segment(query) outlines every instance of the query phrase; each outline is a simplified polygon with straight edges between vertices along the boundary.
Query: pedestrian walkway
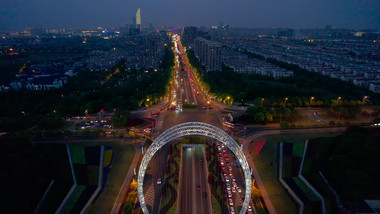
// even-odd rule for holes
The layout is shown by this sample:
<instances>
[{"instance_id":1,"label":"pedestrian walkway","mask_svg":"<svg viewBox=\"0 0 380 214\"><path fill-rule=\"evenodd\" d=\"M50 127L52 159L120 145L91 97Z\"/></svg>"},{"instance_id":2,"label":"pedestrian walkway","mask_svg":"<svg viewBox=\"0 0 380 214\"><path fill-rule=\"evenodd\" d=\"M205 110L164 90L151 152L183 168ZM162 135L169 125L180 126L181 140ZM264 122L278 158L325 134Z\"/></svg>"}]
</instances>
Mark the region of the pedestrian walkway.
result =
<instances>
[{"instance_id":1,"label":"pedestrian walkway","mask_svg":"<svg viewBox=\"0 0 380 214\"><path fill-rule=\"evenodd\" d=\"M121 206L123 202L124 197L126 193L128 185L129 185L131 180L134 173L134 168L137 168L137 164L139 160L141 153L141 149L136 145L134 145L135 149L135 156L131 164L128 172L126 176L122 185L121 185L119 193L114 203L114 205L111 211L111 214L118 214L119 209Z\"/></svg>"},{"instance_id":2,"label":"pedestrian walkway","mask_svg":"<svg viewBox=\"0 0 380 214\"><path fill-rule=\"evenodd\" d=\"M241 196L237 191L235 194L234 192L235 198L234 197L235 201L234 199L236 206L242 206L244 201L243 200Z\"/></svg>"},{"instance_id":3,"label":"pedestrian walkway","mask_svg":"<svg viewBox=\"0 0 380 214\"><path fill-rule=\"evenodd\" d=\"M145 197L146 204L152 207L153 207L155 194L155 190L153 184L153 182L149 187L146 193L145 194L144 199Z\"/></svg>"}]
</instances>

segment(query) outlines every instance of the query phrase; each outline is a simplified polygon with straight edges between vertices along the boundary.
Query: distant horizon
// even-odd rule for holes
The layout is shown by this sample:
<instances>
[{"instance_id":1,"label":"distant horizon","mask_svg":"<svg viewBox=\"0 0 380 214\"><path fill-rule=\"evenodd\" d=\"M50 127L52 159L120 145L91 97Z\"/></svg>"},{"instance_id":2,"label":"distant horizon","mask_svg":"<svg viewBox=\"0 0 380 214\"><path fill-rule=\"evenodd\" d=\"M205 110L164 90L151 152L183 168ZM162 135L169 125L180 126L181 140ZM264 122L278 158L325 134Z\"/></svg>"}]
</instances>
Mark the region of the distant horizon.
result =
<instances>
[{"instance_id":1,"label":"distant horizon","mask_svg":"<svg viewBox=\"0 0 380 214\"><path fill-rule=\"evenodd\" d=\"M109 30L118 29L125 27L125 26L112 27L102 26L97 26L91 27L93 26L89 27L75 27L77 28L71 27L27 27L23 29L17 30L0 30L0 33L13 33L20 32L31 29L41 29L46 30L57 29L74 30L72 31L81 30L94 30L100 27L103 29ZM257 29L257 30L261 29L270 30L270 29L275 30L287 29L298 30L321 30L326 29L327 25L323 27L308 27L300 28L278 27L248 27L241 26L237 27L233 26L230 26L230 29L242 29L253 30ZM220 27L217 25L203 26L189 25L185 25L183 26L163 26L157 27L153 26L155 30L163 28L171 29L178 29L182 28L187 27L206 28L209 29L215 26ZM380 31L380 28L348 28L331 26L331 30L337 29L348 30L359 31L363 30L363 31L367 30L374 31ZM146 25L143 25L143 28L148 27L150 27ZM227 24L229 23L224 23Z\"/></svg>"},{"instance_id":2,"label":"distant horizon","mask_svg":"<svg viewBox=\"0 0 380 214\"><path fill-rule=\"evenodd\" d=\"M380 29L380 5L377 0L360 1L356 0L337 0L333 1L327 0L241 0L237 1L223 0L215 1L187 0L182 1L172 0L155 1L151 0L142 1L134 0L129 1L121 0L106 1L98 0L86 0L78 1L72 0L56 1L11 0L13 1L0 1L0 31L21 31L28 27L37 28L93 28L99 26L113 26L118 27L133 23L132 19L136 14L137 9L141 7L141 20L144 26L151 23L155 26L207 26L218 25L219 21L223 21L234 27L261 28L316 29L329 25L339 28L354 29Z\"/></svg>"}]
</instances>

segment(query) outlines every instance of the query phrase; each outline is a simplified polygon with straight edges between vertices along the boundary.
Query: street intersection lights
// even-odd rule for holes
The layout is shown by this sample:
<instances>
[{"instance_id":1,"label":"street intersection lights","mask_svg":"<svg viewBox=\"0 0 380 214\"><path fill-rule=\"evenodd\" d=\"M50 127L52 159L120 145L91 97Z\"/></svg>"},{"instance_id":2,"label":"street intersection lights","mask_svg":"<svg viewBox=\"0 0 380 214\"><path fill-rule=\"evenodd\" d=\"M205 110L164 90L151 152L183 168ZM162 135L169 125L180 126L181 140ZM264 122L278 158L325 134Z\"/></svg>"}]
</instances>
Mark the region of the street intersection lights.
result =
<instances>
[{"instance_id":1,"label":"street intersection lights","mask_svg":"<svg viewBox=\"0 0 380 214\"><path fill-rule=\"evenodd\" d=\"M157 151L166 144L171 142L173 140L185 136L202 136L211 138L216 140L224 144L232 151L239 161L243 170L245 182L246 190L243 205L240 214L246 213L251 199L251 187L252 189L251 171L246 158L240 146L236 143L234 139L225 132L217 127L206 123L198 122L189 122L185 123L179 124L168 129L155 139L145 154L141 162L138 174L138 196L143 213L147 214L149 211L146 204L143 191L143 185L145 173L149 163L152 158Z\"/></svg>"},{"instance_id":2,"label":"street intersection lights","mask_svg":"<svg viewBox=\"0 0 380 214\"><path fill-rule=\"evenodd\" d=\"M287 96L284 101L284 109L286 106L286 104L288 100Z\"/></svg>"},{"instance_id":3,"label":"street intersection lights","mask_svg":"<svg viewBox=\"0 0 380 214\"><path fill-rule=\"evenodd\" d=\"M316 98L312 97L310 99L310 109L312 105L312 101Z\"/></svg>"},{"instance_id":4,"label":"street intersection lights","mask_svg":"<svg viewBox=\"0 0 380 214\"><path fill-rule=\"evenodd\" d=\"M366 99L368 99L368 96L364 96L362 102L362 107L363 107Z\"/></svg>"},{"instance_id":5,"label":"street intersection lights","mask_svg":"<svg viewBox=\"0 0 380 214\"><path fill-rule=\"evenodd\" d=\"M340 120L341 112L339 108L339 104L339 100L342 100L342 97L338 97L337 100L338 109L339 109L338 112L339 110L338 115L338 120Z\"/></svg>"},{"instance_id":6,"label":"street intersection lights","mask_svg":"<svg viewBox=\"0 0 380 214\"><path fill-rule=\"evenodd\" d=\"M338 97L337 100L337 105L339 105L339 100L342 100L342 97Z\"/></svg>"}]
</instances>

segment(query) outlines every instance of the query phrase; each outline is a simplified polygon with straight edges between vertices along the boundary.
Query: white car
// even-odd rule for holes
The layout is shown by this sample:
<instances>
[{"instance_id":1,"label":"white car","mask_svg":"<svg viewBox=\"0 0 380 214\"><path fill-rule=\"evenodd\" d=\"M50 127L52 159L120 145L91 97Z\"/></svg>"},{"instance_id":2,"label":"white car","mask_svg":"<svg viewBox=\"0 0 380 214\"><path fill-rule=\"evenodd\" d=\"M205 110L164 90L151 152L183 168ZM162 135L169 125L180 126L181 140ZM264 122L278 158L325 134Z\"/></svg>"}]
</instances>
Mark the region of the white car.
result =
<instances>
[{"instance_id":1,"label":"white car","mask_svg":"<svg viewBox=\"0 0 380 214\"><path fill-rule=\"evenodd\" d=\"M227 175L225 178L226 183L227 182L231 182L230 181L228 177Z\"/></svg>"},{"instance_id":2,"label":"white car","mask_svg":"<svg viewBox=\"0 0 380 214\"><path fill-rule=\"evenodd\" d=\"M159 186L162 182L161 181L161 178L158 178L157 183Z\"/></svg>"},{"instance_id":3,"label":"white car","mask_svg":"<svg viewBox=\"0 0 380 214\"><path fill-rule=\"evenodd\" d=\"M227 183L226 187L227 185L227 190L231 190L231 187L229 183Z\"/></svg>"}]
</instances>

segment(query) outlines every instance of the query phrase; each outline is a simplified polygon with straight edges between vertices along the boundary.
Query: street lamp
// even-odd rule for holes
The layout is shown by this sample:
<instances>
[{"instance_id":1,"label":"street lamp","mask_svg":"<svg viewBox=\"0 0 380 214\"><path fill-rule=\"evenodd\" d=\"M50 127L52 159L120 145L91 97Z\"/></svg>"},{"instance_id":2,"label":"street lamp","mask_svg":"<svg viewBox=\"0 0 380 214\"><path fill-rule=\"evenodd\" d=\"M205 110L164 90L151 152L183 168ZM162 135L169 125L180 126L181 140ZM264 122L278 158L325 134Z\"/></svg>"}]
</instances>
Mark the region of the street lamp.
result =
<instances>
[{"instance_id":1,"label":"street lamp","mask_svg":"<svg viewBox=\"0 0 380 214\"><path fill-rule=\"evenodd\" d=\"M337 100L337 105L339 106L339 100L342 100L342 97L338 97ZM338 120L340 120L341 112L340 110L338 113ZM339 108L340 107L338 107L338 108Z\"/></svg>"},{"instance_id":2,"label":"street lamp","mask_svg":"<svg viewBox=\"0 0 380 214\"><path fill-rule=\"evenodd\" d=\"M286 106L286 104L288 100L288 98L286 96L284 103L284 109Z\"/></svg>"},{"instance_id":3,"label":"street lamp","mask_svg":"<svg viewBox=\"0 0 380 214\"><path fill-rule=\"evenodd\" d=\"M261 106L263 106L264 97L263 99L262 97L261 102Z\"/></svg>"},{"instance_id":4,"label":"street lamp","mask_svg":"<svg viewBox=\"0 0 380 214\"><path fill-rule=\"evenodd\" d=\"M339 104L339 100L342 100L342 97L338 97L337 100L337 106Z\"/></svg>"},{"instance_id":5,"label":"street lamp","mask_svg":"<svg viewBox=\"0 0 380 214\"><path fill-rule=\"evenodd\" d=\"M310 99L310 109L312 105L312 101L316 98L312 97Z\"/></svg>"},{"instance_id":6,"label":"street lamp","mask_svg":"<svg viewBox=\"0 0 380 214\"><path fill-rule=\"evenodd\" d=\"M364 96L362 102L362 107L363 107L366 99L368 99L368 96Z\"/></svg>"}]
</instances>

